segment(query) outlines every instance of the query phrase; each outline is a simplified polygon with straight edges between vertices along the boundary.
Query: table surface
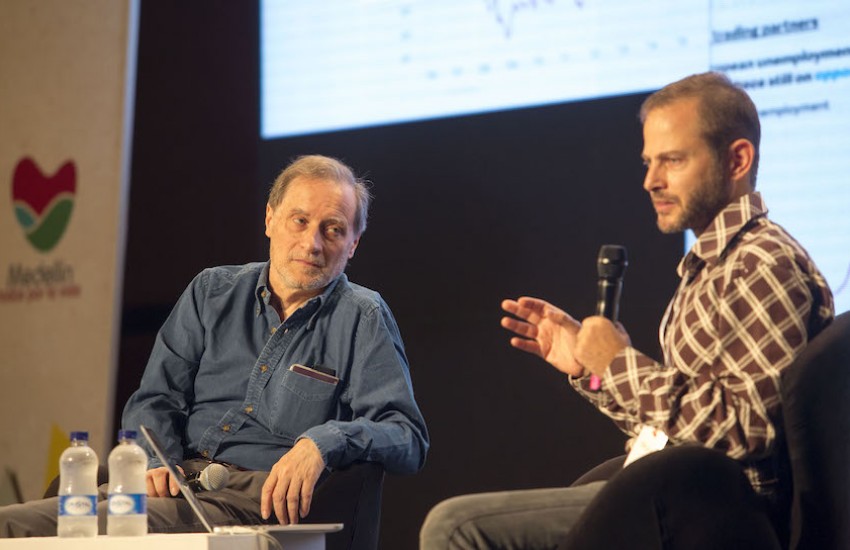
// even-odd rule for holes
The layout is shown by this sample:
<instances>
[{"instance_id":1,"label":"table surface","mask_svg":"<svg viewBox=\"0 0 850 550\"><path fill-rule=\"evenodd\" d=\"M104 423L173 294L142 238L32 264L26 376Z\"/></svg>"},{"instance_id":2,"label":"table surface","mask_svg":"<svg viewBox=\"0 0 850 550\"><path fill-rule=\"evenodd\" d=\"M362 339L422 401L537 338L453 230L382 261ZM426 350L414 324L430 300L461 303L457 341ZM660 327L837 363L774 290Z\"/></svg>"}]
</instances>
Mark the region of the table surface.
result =
<instances>
[{"instance_id":1,"label":"table surface","mask_svg":"<svg viewBox=\"0 0 850 550\"><path fill-rule=\"evenodd\" d=\"M75 538L41 537L10 539L0 539L0 549L19 550L89 550L110 550L115 549L138 550L155 548L157 550L222 550L226 548L234 550L261 550L259 535L250 533L226 535L214 535L207 533L191 533L189 534L152 534L136 537L118 537L100 536L92 538Z\"/></svg>"},{"instance_id":2,"label":"table surface","mask_svg":"<svg viewBox=\"0 0 850 550\"><path fill-rule=\"evenodd\" d=\"M266 546L262 536L254 532L247 531L222 534L198 533L172 534L152 534L136 537L111 537L103 535L91 538L75 538L41 537L10 539L0 539L0 550L140 550L144 549L167 550L263 550ZM284 545L287 549L298 550L324 550L325 534L342 529L342 524L300 524L287 526L269 526L263 529ZM238 528L233 531L240 531L248 528Z\"/></svg>"}]
</instances>

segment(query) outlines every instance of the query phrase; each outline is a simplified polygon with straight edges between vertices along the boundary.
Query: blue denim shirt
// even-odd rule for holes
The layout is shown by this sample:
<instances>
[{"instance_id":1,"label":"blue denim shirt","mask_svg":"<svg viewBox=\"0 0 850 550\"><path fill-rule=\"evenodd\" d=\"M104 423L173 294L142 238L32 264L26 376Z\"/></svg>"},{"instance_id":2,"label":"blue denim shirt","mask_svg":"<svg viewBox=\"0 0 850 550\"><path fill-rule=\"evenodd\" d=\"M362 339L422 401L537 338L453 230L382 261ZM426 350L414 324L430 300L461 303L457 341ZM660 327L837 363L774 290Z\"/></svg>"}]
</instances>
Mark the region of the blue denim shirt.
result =
<instances>
[{"instance_id":1,"label":"blue denim shirt","mask_svg":"<svg viewBox=\"0 0 850 550\"><path fill-rule=\"evenodd\" d=\"M138 390L130 397L124 409L123 427L136 430L141 423L158 433L169 455L178 461L195 454L256 470L268 471L299 438L308 437L316 443L328 467L340 467L359 459L382 463L389 473L413 473L423 466L429 443L425 422L414 399L408 365L399 331L389 308L378 293L351 283L343 273L321 294L306 303L282 323L270 303L271 293L268 284L268 262L205 269L188 286L159 332ZM289 370L295 364L331 372L339 381L335 384ZM150 467L160 465L152 456Z\"/></svg>"}]
</instances>

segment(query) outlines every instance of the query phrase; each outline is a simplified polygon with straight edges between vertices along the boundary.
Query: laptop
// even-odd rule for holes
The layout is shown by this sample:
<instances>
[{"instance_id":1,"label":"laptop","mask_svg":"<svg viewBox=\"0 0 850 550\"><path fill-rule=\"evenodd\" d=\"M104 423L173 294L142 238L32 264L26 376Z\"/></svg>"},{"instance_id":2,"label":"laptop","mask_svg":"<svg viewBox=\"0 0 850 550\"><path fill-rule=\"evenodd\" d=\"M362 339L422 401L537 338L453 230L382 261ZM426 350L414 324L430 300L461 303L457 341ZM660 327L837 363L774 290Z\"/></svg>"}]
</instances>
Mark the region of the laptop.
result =
<instances>
[{"instance_id":1,"label":"laptop","mask_svg":"<svg viewBox=\"0 0 850 550\"><path fill-rule=\"evenodd\" d=\"M282 525L215 526L210 517L189 485L185 477L171 462L165 454L163 447L155 433L142 424L139 429L161 462L167 469L170 476L178 482L180 491L198 519L209 533L218 534L273 533L289 532L305 534L316 533L329 533L338 531L343 528L343 523L300 524Z\"/></svg>"}]
</instances>

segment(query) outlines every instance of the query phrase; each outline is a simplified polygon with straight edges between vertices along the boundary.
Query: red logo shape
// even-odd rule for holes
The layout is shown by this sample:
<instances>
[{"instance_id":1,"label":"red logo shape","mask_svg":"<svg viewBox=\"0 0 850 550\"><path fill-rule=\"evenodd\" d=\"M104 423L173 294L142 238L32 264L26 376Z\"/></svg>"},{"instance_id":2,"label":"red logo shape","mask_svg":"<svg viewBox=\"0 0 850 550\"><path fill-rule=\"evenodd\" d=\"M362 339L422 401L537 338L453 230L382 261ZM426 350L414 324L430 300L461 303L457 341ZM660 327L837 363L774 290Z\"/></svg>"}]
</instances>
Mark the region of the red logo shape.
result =
<instances>
[{"instance_id":1,"label":"red logo shape","mask_svg":"<svg viewBox=\"0 0 850 550\"><path fill-rule=\"evenodd\" d=\"M56 245L64 233L70 219L76 190L76 167L72 161L65 162L53 176L46 176L31 158L26 157L19 161L13 174L12 191L13 204L18 221L24 230L26 237L35 248L46 253Z\"/></svg>"}]
</instances>

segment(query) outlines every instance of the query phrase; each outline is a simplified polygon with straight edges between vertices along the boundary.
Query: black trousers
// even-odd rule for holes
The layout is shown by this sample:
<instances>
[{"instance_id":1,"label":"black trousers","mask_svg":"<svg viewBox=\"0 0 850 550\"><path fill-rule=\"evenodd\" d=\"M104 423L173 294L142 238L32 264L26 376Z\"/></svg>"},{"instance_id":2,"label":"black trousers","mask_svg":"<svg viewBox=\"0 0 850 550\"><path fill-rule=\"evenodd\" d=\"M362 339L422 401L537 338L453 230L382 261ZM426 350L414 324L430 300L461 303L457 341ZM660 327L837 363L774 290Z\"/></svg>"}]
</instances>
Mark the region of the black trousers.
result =
<instances>
[{"instance_id":1,"label":"black trousers","mask_svg":"<svg viewBox=\"0 0 850 550\"><path fill-rule=\"evenodd\" d=\"M784 548L787 528L787 507L782 503L771 503L756 494L739 464L722 453L697 446L670 447L642 458L613 475L587 508L575 526L559 546L562 550L624 548L678 550L724 549L773 550ZM599 479L605 472L592 473L576 483ZM617 464L608 464L608 470Z\"/></svg>"}]
</instances>

